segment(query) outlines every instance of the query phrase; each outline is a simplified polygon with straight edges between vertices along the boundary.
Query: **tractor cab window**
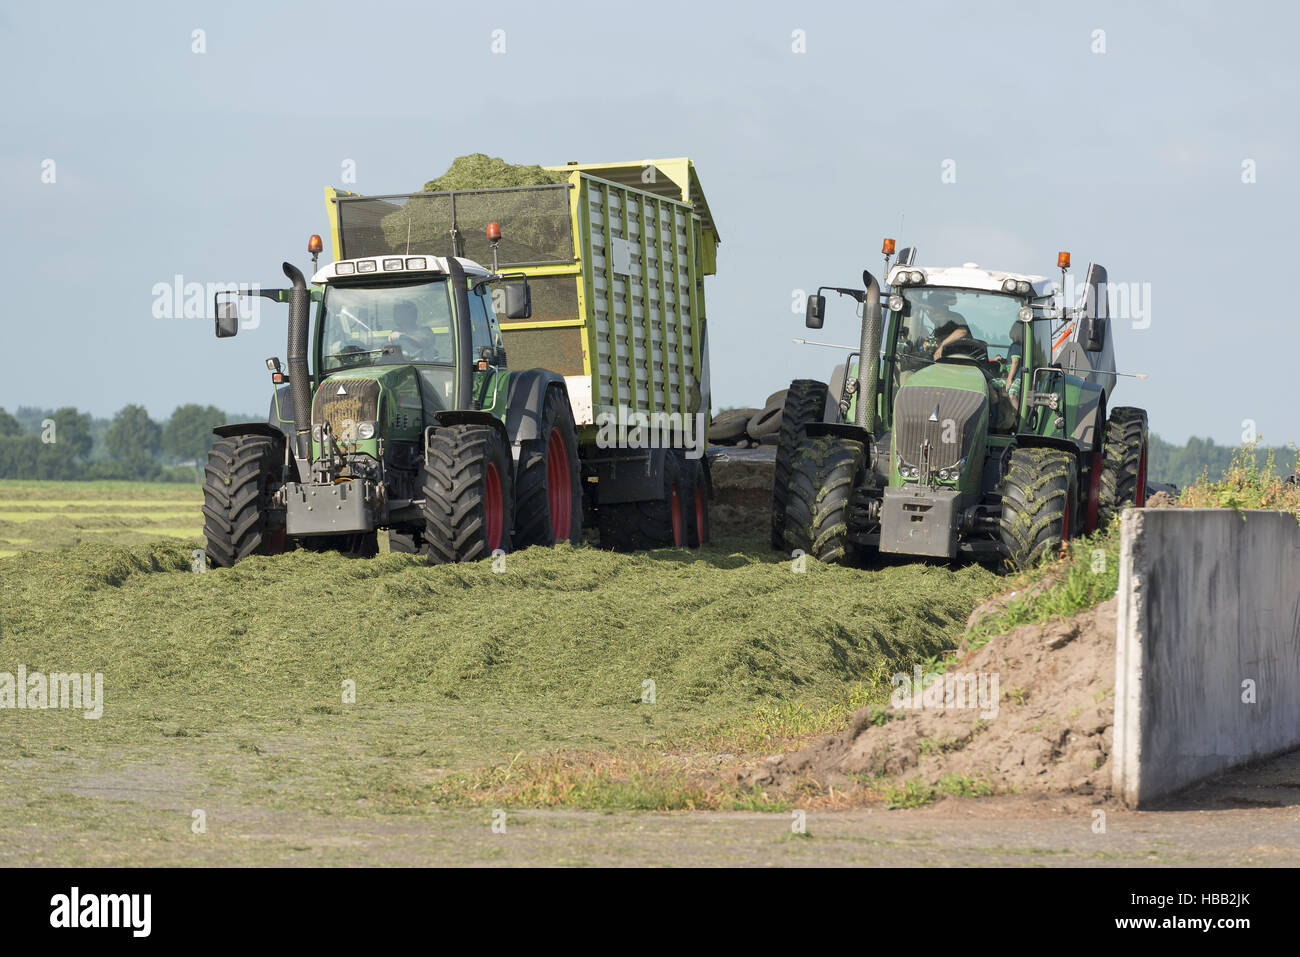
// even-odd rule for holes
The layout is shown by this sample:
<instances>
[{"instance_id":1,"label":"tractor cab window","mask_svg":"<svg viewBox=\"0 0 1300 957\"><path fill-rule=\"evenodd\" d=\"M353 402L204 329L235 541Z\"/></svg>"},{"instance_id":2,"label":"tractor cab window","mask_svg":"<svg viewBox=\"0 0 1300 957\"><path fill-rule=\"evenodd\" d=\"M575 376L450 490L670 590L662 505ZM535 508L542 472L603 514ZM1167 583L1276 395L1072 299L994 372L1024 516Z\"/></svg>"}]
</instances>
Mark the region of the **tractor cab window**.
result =
<instances>
[{"instance_id":1,"label":"tractor cab window","mask_svg":"<svg viewBox=\"0 0 1300 957\"><path fill-rule=\"evenodd\" d=\"M476 361L482 356L482 349L487 348L494 353L497 345L494 330L495 323L491 304L488 298L490 289L485 285L481 285L476 292L472 279L468 296L470 308L470 321L472 332L472 355Z\"/></svg>"},{"instance_id":2,"label":"tractor cab window","mask_svg":"<svg viewBox=\"0 0 1300 957\"><path fill-rule=\"evenodd\" d=\"M358 366L418 363L454 364L455 352L447 281L437 280L378 285L331 284L326 288L321 309L321 367L325 373Z\"/></svg>"},{"instance_id":3,"label":"tractor cab window","mask_svg":"<svg viewBox=\"0 0 1300 957\"><path fill-rule=\"evenodd\" d=\"M1005 362L1016 350L1024 348L1013 338L1018 334L1020 299L992 292L938 288L914 287L903 290L904 308L900 320L899 354L907 355L917 364L927 364L947 356L973 359L996 366Z\"/></svg>"},{"instance_id":4,"label":"tractor cab window","mask_svg":"<svg viewBox=\"0 0 1300 957\"><path fill-rule=\"evenodd\" d=\"M898 319L897 361L893 386L895 392L919 369L937 362L952 361L974 362L987 376L992 407L992 427L999 431L1012 430L1015 425L1024 376L1026 329L1019 316L1022 299L993 292L935 287L912 287L903 290L904 307Z\"/></svg>"}]
</instances>

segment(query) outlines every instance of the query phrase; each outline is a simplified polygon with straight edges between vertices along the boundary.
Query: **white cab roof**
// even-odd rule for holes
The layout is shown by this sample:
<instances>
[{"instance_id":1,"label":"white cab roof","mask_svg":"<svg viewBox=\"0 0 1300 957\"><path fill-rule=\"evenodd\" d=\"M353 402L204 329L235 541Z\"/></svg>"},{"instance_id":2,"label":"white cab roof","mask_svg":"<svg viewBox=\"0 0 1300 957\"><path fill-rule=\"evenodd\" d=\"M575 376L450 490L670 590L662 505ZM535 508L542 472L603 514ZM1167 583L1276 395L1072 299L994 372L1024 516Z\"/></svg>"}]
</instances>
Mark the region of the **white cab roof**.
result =
<instances>
[{"instance_id":1,"label":"white cab roof","mask_svg":"<svg viewBox=\"0 0 1300 957\"><path fill-rule=\"evenodd\" d=\"M889 276L889 284L895 287L897 274L904 271L919 271L925 274L925 286L966 288L1001 292L1003 281L1009 278L1031 282L1033 289L1032 296L1040 297L1052 294L1059 283L1042 276L997 270L988 270L971 263L956 267L898 266L891 268Z\"/></svg>"},{"instance_id":2,"label":"white cab roof","mask_svg":"<svg viewBox=\"0 0 1300 957\"><path fill-rule=\"evenodd\" d=\"M406 275L447 275L449 271L448 258L432 256L404 254L394 255L363 257L342 260L328 264L318 270L311 279L312 284L326 284L336 279L373 278ZM475 261L462 257L456 257L465 274L476 276L489 276L490 271ZM339 265L344 265L344 272L339 272ZM353 269L347 270L347 264L351 264ZM361 264L374 264L367 267Z\"/></svg>"}]
</instances>

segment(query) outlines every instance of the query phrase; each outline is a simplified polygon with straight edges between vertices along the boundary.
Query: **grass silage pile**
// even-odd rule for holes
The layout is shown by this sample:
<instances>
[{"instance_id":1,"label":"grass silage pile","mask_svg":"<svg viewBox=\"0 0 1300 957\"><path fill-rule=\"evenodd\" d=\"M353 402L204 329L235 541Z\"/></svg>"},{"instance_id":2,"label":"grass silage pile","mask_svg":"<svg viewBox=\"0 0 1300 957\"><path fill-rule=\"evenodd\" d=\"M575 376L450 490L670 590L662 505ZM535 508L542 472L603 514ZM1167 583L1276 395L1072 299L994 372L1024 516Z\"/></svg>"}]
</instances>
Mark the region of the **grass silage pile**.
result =
<instances>
[{"instance_id":1,"label":"grass silage pile","mask_svg":"<svg viewBox=\"0 0 1300 957\"><path fill-rule=\"evenodd\" d=\"M564 252L563 259L570 259L572 238L568 235L567 197L561 199L557 192L529 190L515 193L469 193L456 196L455 223L464 245L460 253L490 264L490 254L484 255L486 223L496 221L502 226L501 262L521 262L556 258L557 251ZM423 185L426 193L550 185L566 182L568 173L548 171L537 165L509 164L502 159L478 153L457 157L446 172ZM444 256L451 252L452 202L445 196L412 199L380 220L383 234L391 250L405 250L409 239L411 249Z\"/></svg>"}]
</instances>

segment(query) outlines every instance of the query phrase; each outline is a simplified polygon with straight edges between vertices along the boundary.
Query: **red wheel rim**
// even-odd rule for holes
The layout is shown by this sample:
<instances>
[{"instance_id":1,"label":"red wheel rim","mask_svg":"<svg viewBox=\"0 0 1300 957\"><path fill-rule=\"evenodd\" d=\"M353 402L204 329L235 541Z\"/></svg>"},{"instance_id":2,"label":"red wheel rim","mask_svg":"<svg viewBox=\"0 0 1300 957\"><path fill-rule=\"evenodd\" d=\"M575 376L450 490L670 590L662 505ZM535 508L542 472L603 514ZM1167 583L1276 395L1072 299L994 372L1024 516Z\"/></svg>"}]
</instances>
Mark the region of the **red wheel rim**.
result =
<instances>
[{"instance_id":1,"label":"red wheel rim","mask_svg":"<svg viewBox=\"0 0 1300 957\"><path fill-rule=\"evenodd\" d=\"M674 484L671 490L671 514L673 538L673 545L681 547L684 543L684 525L679 488Z\"/></svg>"},{"instance_id":2,"label":"red wheel rim","mask_svg":"<svg viewBox=\"0 0 1300 957\"><path fill-rule=\"evenodd\" d=\"M485 479L485 516L486 532L489 549L494 551L500 547L502 540L504 523L502 490L499 476L495 464L488 464Z\"/></svg>"},{"instance_id":3,"label":"red wheel rim","mask_svg":"<svg viewBox=\"0 0 1300 957\"><path fill-rule=\"evenodd\" d=\"M558 542L570 539L572 515L571 475L566 445L559 430L553 428L548 441L547 464L548 501L554 539Z\"/></svg>"},{"instance_id":4,"label":"red wheel rim","mask_svg":"<svg viewBox=\"0 0 1300 957\"><path fill-rule=\"evenodd\" d=\"M1096 530L1099 519L1099 503L1101 476L1103 461L1103 453L1099 451L1094 454L1091 468L1085 528L1085 532L1089 534Z\"/></svg>"},{"instance_id":5,"label":"red wheel rim","mask_svg":"<svg viewBox=\"0 0 1300 957\"><path fill-rule=\"evenodd\" d=\"M695 491L695 515L697 536L699 545L706 544L707 534L706 490L702 480L697 480Z\"/></svg>"},{"instance_id":6,"label":"red wheel rim","mask_svg":"<svg viewBox=\"0 0 1300 957\"><path fill-rule=\"evenodd\" d=\"M1135 503L1136 507L1144 507L1145 503L1146 495L1147 457L1147 442L1144 435L1140 457L1137 481L1137 487L1135 490Z\"/></svg>"}]
</instances>

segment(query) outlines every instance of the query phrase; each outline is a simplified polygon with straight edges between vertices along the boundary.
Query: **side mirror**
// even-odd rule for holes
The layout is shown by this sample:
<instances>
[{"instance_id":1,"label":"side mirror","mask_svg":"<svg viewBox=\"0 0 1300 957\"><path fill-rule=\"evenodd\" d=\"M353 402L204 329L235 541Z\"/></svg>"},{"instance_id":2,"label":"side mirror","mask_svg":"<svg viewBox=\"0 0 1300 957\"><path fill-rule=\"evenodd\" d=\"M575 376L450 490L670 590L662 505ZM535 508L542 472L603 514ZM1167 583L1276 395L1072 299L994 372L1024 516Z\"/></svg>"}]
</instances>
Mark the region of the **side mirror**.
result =
<instances>
[{"instance_id":1,"label":"side mirror","mask_svg":"<svg viewBox=\"0 0 1300 957\"><path fill-rule=\"evenodd\" d=\"M808 296L805 321L807 328L818 329L823 328L826 305L826 299L822 294Z\"/></svg>"},{"instance_id":2,"label":"side mirror","mask_svg":"<svg viewBox=\"0 0 1300 957\"><path fill-rule=\"evenodd\" d=\"M236 336L239 328L238 302L237 298L214 299L215 315L215 333L217 338L227 338Z\"/></svg>"},{"instance_id":3,"label":"side mirror","mask_svg":"<svg viewBox=\"0 0 1300 957\"><path fill-rule=\"evenodd\" d=\"M531 298L531 292L528 282L512 282L504 284L505 306L505 314L507 319L518 320L531 318L532 313Z\"/></svg>"},{"instance_id":4,"label":"side mirror","mask_svg":"<svg viewBox=\"0 0 1300 957\"><path fill-rule=\"evenodd\" d=\"M1093 317L1078 319L1080 325L1077 340L1087 352L1100 352L1105 346L1105 320Z\"/></svg>"}]
</instances>

